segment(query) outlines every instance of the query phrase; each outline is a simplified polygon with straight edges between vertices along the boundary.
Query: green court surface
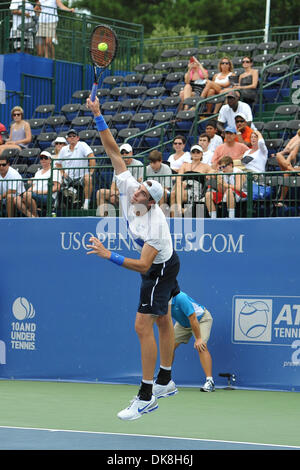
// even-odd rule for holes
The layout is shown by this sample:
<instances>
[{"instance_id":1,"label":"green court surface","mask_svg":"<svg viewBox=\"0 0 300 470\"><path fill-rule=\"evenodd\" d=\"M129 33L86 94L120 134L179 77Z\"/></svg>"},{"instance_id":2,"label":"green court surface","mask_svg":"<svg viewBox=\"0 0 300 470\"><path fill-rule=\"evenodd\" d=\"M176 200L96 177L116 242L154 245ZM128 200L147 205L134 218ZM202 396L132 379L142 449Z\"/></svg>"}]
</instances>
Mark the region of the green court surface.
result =
<instances>
[{"instance_id":1,"label":"green court surface","mask_svg":"<svg viewBox=\"0 0 300 470\"><path fill-rule=\"evenodd\" d=\"M196 388L186 388L180 387L177 396L160 399L158 410L135 421L125 422L117 419L117 412L127 406L138 390L138 386L78 383L0 380L0 428L16 428L79 431L94 433L108 433L126 435L160 436L213 441L228 441L238 443L250 443L300 447L300 434L299 430L300 416L300 393L290 392L235 390L218 389L213 393L202 393Z\"/></svg>"}]
</instances>

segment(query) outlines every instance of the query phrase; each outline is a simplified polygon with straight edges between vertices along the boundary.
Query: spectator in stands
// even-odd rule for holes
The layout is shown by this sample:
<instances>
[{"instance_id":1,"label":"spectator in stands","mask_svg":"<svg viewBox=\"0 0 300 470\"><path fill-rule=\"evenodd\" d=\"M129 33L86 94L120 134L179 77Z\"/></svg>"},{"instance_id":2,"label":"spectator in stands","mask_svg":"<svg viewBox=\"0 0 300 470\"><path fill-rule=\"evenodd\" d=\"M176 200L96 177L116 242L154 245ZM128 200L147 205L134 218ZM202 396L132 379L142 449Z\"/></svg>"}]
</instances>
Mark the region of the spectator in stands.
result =
<instances>
[{"instance_id":1,"label":"spectator in stands","mask_svg":"<svg viewBox=\"0 0 300 470\"><path fill-rule=\"evenodd\" d=\"M242 162L246 170L254 172L265 172L265 169L268 156L268 150L265 143L264 139L261 133L257 130L252 132L250 139L251 148L247 150L244 154L242 158Z\"/></svg>"},{"instance_id":2,"label":"spectator in stands","mask_svg":"<svg viewBox=\"0 0 300 470\"><path fill-rule=\"evenodd\" d=\"M191 162L191 157L190 152L185 152L184 149L186 141L185 137L181 135L177 135L173 140L173 148L175 151L175 153L171 154L168 159L169 164L173 174L177 174L179 170L184 162Z\"/></svg>"},{"instance_id":3,"label":"spectator in stands","mask_svg":"<svg viewBox=\"0 0 300 470\"><path fill-rule=\"evenodd\" d=\"M62 10L70 12L74 12L76 10L74 8L70 8L64 5L61 0L39 0L41 7L41 14L39 20L39 26L36 37L37 45L37 49L38 55L48 58L54 59L55 55L55 49L54 45L58 43L57 38L56 31L58 19L57 11L57 7Z\"/></svg>"},{"instance_id":4,"label":"spectator in stands","mask_svg":"<svg viewBox=\"0 0 300 470\"><path fill-rule=\"evenodd\" d=\"M105 202L109 201L111 205L117 207L119 203L119 191L117 187L115 173L114 173L110 189L106 189L102 188L98 190L96 194L97 206L97 214L101 217L108 215L108 208ZM131 145L127 143L120 145L120 152L128 169L137 181L142 182L144 174L144 167L142 162L134 158L133 157L133 149Z\"/></svg>"},{"instance_id":5,"label":"spectator in stands","mask_svg":"<svg viewBox=\"0 0 300 470\"><path fill-rule=\"evenodd\" d=\"M22 24L22 3L24 3L24 9L25 7L24 16L25 16L24 21L24 51L32 54L34 47L34 36L32 30L26 30L26 25L32 24L33 20L39 12L40 7L38 2L33 8L32 3L24 0L12 0L10 4L10 9L12 13L12 27L10 33L10 38L13 42L13 47L16 52L21 52L21 42L22 32L20 28Z\"/></svg>"},{"instance_id":6,"label":"spectator in stands","mask_svg":"<svg viewBox=\"0 0 300 470\"><path fill-rule=\"evenodd\" d=\"M257 69L253 69L253 60L250 56L245 56L242 61L242 65L245 71L239 76L239 81L237 87L239 88L241 95L241 100L251 105L256 101L257 95L257 89L259 81L259 73Z\"/></svg>"},{"instance_id":7,"label":"spectator in stands","mask_svg":"<svg viewBox=\"0 0 300 470\"><path fill-rule=\"evenodd\" d=\"M252 112L250 106L246 103L239 101L240 96L238 91L232 91L227 94L227 98L228 104L223 105L220 111L218 118L218 126L221 133L223 130L225 125L232 127L236 129L235 120L235 116L241 113L246 117L247 125L254 128L252 124L253 118Z\"/></svg>"},{"instance_id":8,"label":"spectator in stands","mask_svg":"<svg viewBox=\"0 0 300 470\"><path fill-rule=\"evenodd\" d=\"M54 158L57 158L61 149L65 146L69 144L68 143L65 137L59 136L52 142L52 145L54 145L55 151Z\"/></svg>"},{"instance_id":9,"label":"spectator in stands","mask_svg":"<svg viewBox=\"0 0 300 470\"><path fill-rule=\"evenodd\" d=\"M231 60L227 57L223 57L220 61L218 67L219 72L213 76L212 80L208 80L201 94L201 97L206 98L222 93L231 88L231 84L229 79L231 76L235 76L233 64ZM207 103L207 113L211 113L214 105L211 103ZM222 105L222 103L217 103L214 112L217 113Z\"/></svg>"},{"instance_id":10,"label":"spectator in stands","mask_svg":"<svg viewBox=\"0 0 300 470\"><path fill-rule=\"evenodd\" d=\"M7 217L13 217L15 209L15 197L18 195L23 193L25 189L21 176L18 171L11 167L9 163L9 158L0 156L0 216L7 215ZM10 180L12 181L5 181Z\"/></svg>"},{"instance_id":11,"label":"spectator in stands","mask_svg":"<svg viewBox=\"0 0 300 470\"><path fill-rule=\"evenodd\" d=\"M171 217L182 216L182 204L187 202L191 204L200 200L202 194L204 183L204 177L199 175L210 173L212 169L209 165L202 162L203 150L201 146L196 144L192 146L190 151L192 159L191 163L187 162L183 163L178 173L181 175L187 174L187 176L178 176L176 178L176 182L171 192L170 202L171 208L170 213Z\"/></svg>"},{"instance_id":12,"label":"spectator in stands","mask_svg":"<svg viewBox=\"0 0 300 470\"><path fill-rule=\"evenodd\" d=\"M221 173L217 175L217 190L209 187L205 195L205 201L207 209L211 218L216 218L217 216L216 208L219 203L226 202L228 211L229 218L235 218L235 204L239 201L247 198L247 181L245 173L243 173L241 169L233 166L233 159L228 156L223 156L218 163L218 171Z\"/></svg>"},{"instance_id":13,"label":"spectator in stands","mask_svg":"<svg viewBox=\"0 0 300 470\"><path fill-rule=\"evenodd\" d=\"M221 136L219 134L218 136L217 122L214 120L207 122L205 129L205 133L210 137L210 140L208 150L214 152L217 146L223 144L223 140Z\"/></svg>"},{"instance_id":14,"label":"spectator in stands","mask_svg":"<svg viewBox=\"0 0 300 470\"><path fill-rule=\"evenodd\" d=\"M208 72L199 61L195 57L191 57L188 64L188 70L185 75L185 85L183 89L180 93L181 103L179 107L179 110L183 108L185 110L189 109L189 106L183 104L186 99L196 95L200 95L206 83L208 76Z\"/></svg>"},{"instance_id":15,"label":"spectator in stands","mask_svg":"<svg viewBox=\"0 0 300 470\"><path fill-rule=\"evenodd\" d=\"M247 124L246 117L243 113L237 113L235 117L235 123L237 131L237 134L236 141L244 144L248 146L249 147L251 147L251 134L253 133L253 129Z\"/></svg>"},{"instance_id":16,"label":"spectator in stands","mask_svg":"<svg viewBox=\"0 0 300 470\"><path fill-rule=\"evenodd\" d=\"M278 152L276 156L277 161L282 171L294 171L295 168L300 168L297 166L295 166L299 157L298 153L300 149L300 128L296 135L291 139L289 141L282 151Z\"/></svg>"},{"instance_id":17,"label":"spectator in stands","mask_svg":"<svg viewBox=\"0 0 300 470\"><path fill-rule=\"evenodd\" d=\"M284 171L291 171L299 173L300 171L300 167L298 163L297 165L297 160L300 149L300 130L298 130L297 134L290 140L284 149L276 154L276 158L281 170ZM281 193L278 201L274 206L280 207L284 207L284 200L287 193L289 189L287 186L282 186ZM297 188L295 197L296 201L299 200L299 188ZM285 175L289 178L290 174ZM284 156L287 155L287 157Z\"/></svg>"},{"instance_id":18,"label":"spectator in stands","mask_svg":"<svg viewBox=\"0 0 300 470\"><path fill-rule=\"evenodd\" d=\"M53 157L48 151L42 151L40 154L40 161L42 168L37 171L32 179L29 183L29 188L21 195L16 197L16 206L22 213L28 217L38 217L38 207L42 209L47 207L48 195L48 183L51 176L51 158ZM53 170L53 176L52 197L53 201L56 199L57 193L60 189L62 178L59 170Z\"/></svg>"},{"instance_id":19,"label":"spectator in stands","mask_svg":"<svg viewBox=\"0 0 300 470\"><path fill-rule=\"evenodd\" d=\"M172 185L172 178L167 176L172 176L172 171L168 165L162 162L162 153L157 150L152 150L149 155L149 164L146 168L146 177L153 180L157 180L162 186L164 190L164 194L162 200L160 201L160 205L168 202L168 199Z\"/></svg>"},{"instance_id":20,"label":"spectator in stands","mask_svg":"<svg viewBox=\"0 0 300 470\"><path fill-rule=\"evenodd\" d=\"M236 165L240 164L241 159L245 153L249 149L246 145L235 141L236 137L236 131L235 127L226 126L225 131L225 142L217 147L212 158L212 168L216 169L221 158L226 156L230 156L234 160L236 160Z\"/></svg>"},{"instance_id":21,"label":"spectator in stands","mask_svg":"<svg viewBox=\"0 0 300 470\"><path fill-rule=\"evenodd\" d=\"M24 113L23 109L19 106L15 106L11 111L11 115L13 119L13 123L11 124L9 137L4 144L0 146L0 156L4 149L10 148L16 148L20 150L27 147L31 141L32 137L30 125L27 121L24 120Z\"/></svg>"},{"instance_id":22,"label":"spectator in stands","mask_svg":"<svg viewBox=\"0 0 300 470\"><path fill-rule=\"evenodd\" d=\"M0 123L0 145L2 145L8 140L9 136L6 128L4 124Z\"/></svg>"},{"instance_id":23,"label":"spectator in stands","mask_svg":"<svg viewBox=\"0 0 300 470\"><path fill-rule=\"evenodd\" d=\"M199 136L198 143L203 150L202 164L203 163L207 164L211 166L213 154L214 152L211 150L209 150L210 138L208 134L207 133L203 133Z\"/></svg>"},{"instance_id":24,"label":"spectator in stands","mask_svg":"<svg viewBox=\"0 0 300 470\"><path fill-rule=\"evenodd\" d=\"M61 149L58 155L58 159L67 159L56 163L57 168L63 169L63 177L66 182L76 187L78 184L83 185L84 193L84 203L81 209L88 210L93 187L93 177L95 164L96 164L93 152L91 148L87 143L80 141L78 132L74 129L70 129L67 133L67 137L68 145L64 146Z\"/></svg>"}]
</instances>

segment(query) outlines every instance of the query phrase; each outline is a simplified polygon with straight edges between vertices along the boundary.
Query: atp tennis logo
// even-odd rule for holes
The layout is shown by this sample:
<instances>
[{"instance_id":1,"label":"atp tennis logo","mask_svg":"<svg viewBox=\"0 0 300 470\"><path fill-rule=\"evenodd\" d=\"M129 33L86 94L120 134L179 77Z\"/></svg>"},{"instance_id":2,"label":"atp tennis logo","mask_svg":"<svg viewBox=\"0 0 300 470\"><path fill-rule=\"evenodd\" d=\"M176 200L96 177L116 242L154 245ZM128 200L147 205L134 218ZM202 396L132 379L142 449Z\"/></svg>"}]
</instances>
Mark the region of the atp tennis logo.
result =
<instances>
[{"instance_id":1,"label":"atp tennis logo","mask_svg":"<svg viewBox=\"0 0 300 470\"><path fill-rule=\"evenodd\" d=\"M271 342L272 336L272 299L238 298L234 298L234 341L253 342Z\"/></svg>"},{"instance_id":2,"label":"atp tennis logo","mask_svg":"<svg viewBox=\"0 0 300 470\"><path fill-rule=\"evenodd\" d=\"M34 318L35 316L35 310L31 302L29 302L26 298L22 297L18 297L14 302L12 307L12 311L15 318L20 321Z\"/></svg>"}]
</instances>

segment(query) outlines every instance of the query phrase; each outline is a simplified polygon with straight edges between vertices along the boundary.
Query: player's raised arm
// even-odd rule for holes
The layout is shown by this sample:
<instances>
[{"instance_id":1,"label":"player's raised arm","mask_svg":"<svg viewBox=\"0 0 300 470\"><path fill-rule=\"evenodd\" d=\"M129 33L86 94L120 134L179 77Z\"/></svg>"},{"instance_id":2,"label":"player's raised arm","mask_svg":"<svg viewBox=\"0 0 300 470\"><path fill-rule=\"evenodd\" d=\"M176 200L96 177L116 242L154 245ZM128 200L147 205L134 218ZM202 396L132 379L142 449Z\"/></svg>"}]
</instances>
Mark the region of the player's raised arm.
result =
<instances>
[{"instance_id":1,"label":"player's raised arm","mask_svg":"<svg viewBox=\"0 0 300 470\"><path fill-rule=\"evenodd\" d=\"M87 104L88 108L93 112L96 125L98 132L99 130L100 137L106 153L110 158L116 174L122 173L127 170L126 165L120 153L119 148L106 123L101 113L99 101L97 97L96 97L94 102L87 98Z\"/></svg>"}]
</instances>

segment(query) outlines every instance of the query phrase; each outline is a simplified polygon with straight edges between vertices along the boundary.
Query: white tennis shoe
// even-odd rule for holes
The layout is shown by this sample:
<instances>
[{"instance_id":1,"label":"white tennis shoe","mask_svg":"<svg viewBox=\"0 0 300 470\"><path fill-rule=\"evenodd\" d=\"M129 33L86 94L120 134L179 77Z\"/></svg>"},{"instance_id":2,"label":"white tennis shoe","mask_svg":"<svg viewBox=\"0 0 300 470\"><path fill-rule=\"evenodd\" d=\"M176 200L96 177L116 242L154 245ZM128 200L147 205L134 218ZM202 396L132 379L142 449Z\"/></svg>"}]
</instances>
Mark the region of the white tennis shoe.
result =
<instances>
[{"instance_id":1,"label":"white tennis shoe","mask_svg":"<svg viewBox=\"0 0 300 470\"><path fill-rule=\"evenodd\" d=\"M127 420L134 420L140 418L144 414L149 413L156 410L158 406L156 399L153 394L150 401L146 401L140 400L137 396L131 401L129 406L125 409L119 412L117 415L120 419Z\"/></svg>"},{"instance_id":2,"label":"white tennis shoe","mask_svg":"<svg viewBox=\"0 0 300 470\"><path fill-rule=\"evenodd\" d=\"M179 392L178 391L175 384L173 380L170 380L168 384L166 385L162 385L156 383L156 381L153 385L153 395L158 399L164 397L172 396Z\"/></svg>"},{"instance_id":3,"label":"white tennis shoe","mask_svg":"<svg viewBox=\"0 0 300 470\"><path fill-rule=\"evenodd\" d=\"M207 379L204 385L200 389L200 391L205 392L211 392L215 391L215 388L214 381L210 379Z\"/></svg>"}]
</instances>

